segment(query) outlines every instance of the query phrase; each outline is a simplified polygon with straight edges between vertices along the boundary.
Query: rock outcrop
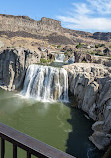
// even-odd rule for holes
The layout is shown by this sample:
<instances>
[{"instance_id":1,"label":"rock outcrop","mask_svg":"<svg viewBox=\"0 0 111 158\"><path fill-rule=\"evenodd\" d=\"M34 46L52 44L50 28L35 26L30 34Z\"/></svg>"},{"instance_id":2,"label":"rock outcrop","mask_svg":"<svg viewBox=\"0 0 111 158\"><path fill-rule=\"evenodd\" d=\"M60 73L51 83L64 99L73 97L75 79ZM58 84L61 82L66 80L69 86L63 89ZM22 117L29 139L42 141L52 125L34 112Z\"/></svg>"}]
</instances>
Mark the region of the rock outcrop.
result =
<instances>
[{"instance_id":1,"label":"rock outcrop","mask_svg":"<svg viewBox=\"0 0 111 158\"><path fill-rule=\"evenodd\" d=\"M94 131L93 135L90 138L90 139L98 148L99 149L103 149L108 145L111 143L111 74L110 76L111 71L111 67L107 67L100 64L82 63L76 63L71 65L65 66L63 67L68 71L69 75L69 86L70 92L74 95L77 100L78 104L79 109L80 108L88 114L92 119L96 121L96 122L92 127L92 128Z\"/></svg>"},{"instance_id":2,"label":"rock outcrop","mask_svg":"<svg viewBox=\"0 0 111 158\"><path fill-rule=\"evenodd\" d=\"M111 32L105 32L107 33L103 32L95 32L92 37L95 39L100 40L104 40L110 42L111 40Z\"/></svg>"},{"instance_id":3,"label":"rock outcrop","mask_svg":"<svg viewBox=\"0 0 111 158\"><path fill-rule=\"evenodd\" d=\"M40 54L39 50L38 52L22 49L24 48L17 48L15 49L7 49L0 52L0 85L7 90L12 90L19 89L23 83L24 77L28 66L31 64L40 62Z\"/></svg>"},{"instance_id":4,"label":"rock outcrop","mask_svg":"<svg viewBox=\"0 0 111 158\"><path fill-rule=\"evenodd\" d=\"M60 32L62 27L61 26L61 22L59 21L43 17L40 21L38 21L34 20L26 16L16 16L10 15L0 14L0 31L13 32L17 32L17 31L21 32L22 31L33 34L46 34L46 35L50 33L51 32Z\"/></svg>"},{"instance_id":5,"label":"rock outcrop","mask_svg":"<svg viewBox=\"0 0 111 158\"><path fill-rule=\"evenodd\" d=\"M93 42L96 41L92 38L93 34L88 32L73 30L67 29L62 27L60 21L44 17L40 20L38 21L34 20L29 17L25 16L17 16L2 14L0 14L0 36L6 35L8 38L15 37L23 37L27 38L28 37L45 41L47 41L52 44L52 43L57 44L69 44L73 45L76 43L87 41L88 43L92 43L93 40Z\"/></svg>"},{"instance_id":6,"label":"rock outcrop","mask_svg":"<svg viewBox=\"0 0 111 158\"><path fill-rule=\"evenodd\" d=\"M53 43L68 44L75 44L75 42L77 43L87 41L87 43L95 43L95 38L99 42L98 40L111 41L111 34L110 32L106 33L101 32L97 32L93 34L89 32L80 31L76 30L72 30L64 28L61 26L61 22L60 21L44 17L41 20L37 21L27 16L16 16L12 15L0 14L0 36L3 35L5 35L9 37L19 36L24 37L29 37L39 39L44 39L43 37L46 36L45 38L45 40L49 39L49 43ZM53 38L51 38L53 34L53 33L57 33L55 37L54 35ZM52 35L49 37L47 36Z\"/></svg>"},{"instance_id":7,"label":"rock outcrop","mask_svg":"<svg viewBox=\"0 0 111 158\"><path fill-rule=\"evenodd\" d=\"M82 63L80 62L87 63L91 63L102 64L106 66L111 66L111 62L110 58L103 56L105 57L101 56L91 55L91 54L80 52L74 52L75 59L75 63Z\"/></svg>"}]
</instances>

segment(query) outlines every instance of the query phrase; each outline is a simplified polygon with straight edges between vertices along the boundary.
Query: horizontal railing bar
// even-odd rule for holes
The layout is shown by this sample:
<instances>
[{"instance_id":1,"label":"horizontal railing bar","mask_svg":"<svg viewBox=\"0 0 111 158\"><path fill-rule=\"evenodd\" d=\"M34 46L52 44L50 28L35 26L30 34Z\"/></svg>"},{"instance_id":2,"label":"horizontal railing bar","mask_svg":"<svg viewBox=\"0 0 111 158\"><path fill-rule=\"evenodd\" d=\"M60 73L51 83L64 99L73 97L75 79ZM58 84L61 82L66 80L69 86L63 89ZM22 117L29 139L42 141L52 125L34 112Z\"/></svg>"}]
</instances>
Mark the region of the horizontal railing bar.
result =
<instances>
[{"instance_id":1,"label":"horizontal railing bar","mask_svg":"<svg viewBox=\"0 0 111 158\"><path fill-rule=\"evenodd\" d=\"M36 139L29 136L14 129L8 126L3 124L4 123L0 123L0 137L8 141L25 150L30 152L32 154L39 157L40 158L74 158L74 157L57 149L46 144Z\"/></svg>"}]
</instances>

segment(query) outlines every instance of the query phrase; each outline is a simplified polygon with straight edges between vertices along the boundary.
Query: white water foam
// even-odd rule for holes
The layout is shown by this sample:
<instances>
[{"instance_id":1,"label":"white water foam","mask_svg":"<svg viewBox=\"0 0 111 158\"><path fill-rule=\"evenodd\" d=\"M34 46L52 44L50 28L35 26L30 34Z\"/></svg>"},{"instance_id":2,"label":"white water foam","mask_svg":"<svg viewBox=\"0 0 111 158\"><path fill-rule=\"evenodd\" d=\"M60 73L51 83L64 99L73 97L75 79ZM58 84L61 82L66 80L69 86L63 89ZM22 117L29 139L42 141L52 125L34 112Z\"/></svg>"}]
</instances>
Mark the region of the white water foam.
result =
<instances>
[{"instance_id":1,"label":"white water foam","mask_svg":"<svg viewBox=\"0 0 111 158\"><path fill-rule=\"evenodd\" d=\"M64 102L68 102L68 77L67 72L65 69L61 68L60 69L48 66L32 65L30 65L26 73L26 77L25 78L23 90L22 89L21 94L26 98L35 98L36 100L41 101L48 102L57 100L60 101Z\"/></svg>"},{"instance_id":2,"label":"white water foam","mask_svg":"<svg viewBox=\"0 0 111 158\"><path fill-rule=\"evenodd\" d=\"M56 54L55 57L55 62L64 62L65 58L65 55L63 54Z\"/></svg>"}]
</instances>

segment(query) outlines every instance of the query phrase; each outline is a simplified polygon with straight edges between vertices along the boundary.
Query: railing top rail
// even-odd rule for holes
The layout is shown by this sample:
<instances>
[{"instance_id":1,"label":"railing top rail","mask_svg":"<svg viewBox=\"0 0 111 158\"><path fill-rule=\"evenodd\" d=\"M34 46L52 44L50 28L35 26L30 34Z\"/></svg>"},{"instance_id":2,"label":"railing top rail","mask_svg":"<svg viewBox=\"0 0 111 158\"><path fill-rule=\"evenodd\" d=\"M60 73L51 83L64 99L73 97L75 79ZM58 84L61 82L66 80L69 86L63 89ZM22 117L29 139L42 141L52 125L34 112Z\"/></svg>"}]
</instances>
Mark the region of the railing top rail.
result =
<instances>
[{"instance_id":1,"label":"railing top rail","mask_svg":"<svg viewBox=\"0 0 111 158\"><path fill-rule=\"evenodd\" d=\"M29 151L36 156L38 156L42 158L42 156L46 157L47 158L74 158L74 157L55 148L48 145L29 136L14 129L8 126L3 124L4 123L0 123L0 137L1 137L10 142L14 144L27 151Z\"/></svg>"}]
</instances>

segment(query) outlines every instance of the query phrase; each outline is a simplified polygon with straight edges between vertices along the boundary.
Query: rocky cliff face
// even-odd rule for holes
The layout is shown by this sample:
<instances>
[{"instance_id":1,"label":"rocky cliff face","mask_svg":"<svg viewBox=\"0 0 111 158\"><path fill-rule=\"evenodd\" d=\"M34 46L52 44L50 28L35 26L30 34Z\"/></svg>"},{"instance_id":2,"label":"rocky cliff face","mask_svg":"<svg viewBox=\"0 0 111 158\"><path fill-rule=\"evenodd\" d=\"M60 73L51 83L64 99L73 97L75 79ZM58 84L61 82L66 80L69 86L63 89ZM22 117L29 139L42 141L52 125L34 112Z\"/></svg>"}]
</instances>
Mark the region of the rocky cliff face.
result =
<instances>
[{"instance_id":1,"label":"rocky cliff face","mask_svg":"<svg viewBox=\"0 0 111 158\"><path fill-rule=\"evenodd\" d=\"M17 31L21 32L22 31L27 32L33 34L40 34L40 33L48 35L46 34L49 34L51 32L57 32L61 31L61 23L62 22L51 19L47 18L43 18L39 21L36 21L26 16L20 16L6 15L2 15L1 13L0 18L0 31L13 32L17 32Z\"/></svg>"},{"instance_id":2,"label":"rocky cliff face","mask_svg":"<svg viewBox=\"0 0 111 158\"><path fill-rule=\"evenodd\" d=\"M83 63L81 62L88 63L92 63L101 64L107 66L111 66L111 62L110 58L104 57L106 56L102 57L104 56L100 56L92 55L87 53L81 52L74 52L75 59L75 63Z\"/></svg>"},{"instance_id":3,"label":"rocky cliff face","mask_svg":"<svg viewBox=\"0 0 111 158\"><path fill-rule=\"evenodd\" d=\"M88 32L72 30L64 28L61 26L61 22L59 21L43 17L40 21L37 21L30 18L26 16L16 16L10 15L0 14L0 36L5 35L9 37L13 37L17 36L22 37L29 37L37 39L45 40L49 42L49 43L64 44L71 44L73 45L76 41L77 43L85 41L87 37L92 37L93 34L92 34ZM91 40L90 43L92 40L91 38ZM88 39L87 41L89 41Z\"/></svg>"},{"instance_id":4,"label":"rocky cliff face","mask_svg":"<svg viewBox=\"0 0 111 158\"><path fill-rule=\"evenodd\" d=\"M0 85L7 90L12 90L19 89L21 86L23 82L27 67L31 64L40 62L40 53L39 51L37 52L32 51L23 49L24 48L20 48L16 49L7 49L0 52Z\"/></svg>"},{"instance_id":5,"label":"rocky cliff face","mask_svg":"<svg viewBox=\"0 0 111 158\"><path fill-rule=\"evenodd\" d=\"M111 32L103 33L105 32L95 32L92 37L95 39L100 40L102 40L110 42L111 40Z\"/></svg>"},{"instance_id":6,"label":"rocky cliff face","mask_svg":"<svg viewBox=\"0 0 111 158\"><path fill-rule=\"evenodd\" d=\"M92 128L94 131L93 135L90 138L90 140L99 148L97 149L102 149L104 148L111 143L111 77L110 72L111 74L111 68L107 67L104 66L100 64L98 65L99 64L83 63L76 63L68 66L64 66L64 67L69 73L69 88L72 94L74 95L78 102L78 107L85 111L92 119L96 121L96 122L92 127Z\"/></svg>"},{"instance_id":7,"label":"rocky cliff face","mask_svg":"<svg viewBox=\"0 0 111 158\"><path fill-rule=\"evenodd\" d=\"M93 41L95 44L95 40L92 39L96 39L99 40L110 41L111 39L111 34L110 32L106 33L101 32L97 32L93 34L88 32L73 30L68 29L64 28L61 26L61 22L53 19L43 17L42 19L38 21L34 20L27 16L17 16L2 14L0 14L0 35L4 35L4 34L10 37L17 36L39 38L39 39L43 37L41 36L47 36L53 33L57 33L58 35L62 35L62 37L63 39L63 36L69 38L71 41L67 43L67 40L66 42L67 44L71 44L75 42L77 42L77 43L86 41L90 43L91 42ZM48 38L49 37L45 38L48 39ZM64 45L64 40L63 43ZM49 42L51 42L50 40ZM59 44L59 41L58 42Z\"/></svg>"}]
</instances>

